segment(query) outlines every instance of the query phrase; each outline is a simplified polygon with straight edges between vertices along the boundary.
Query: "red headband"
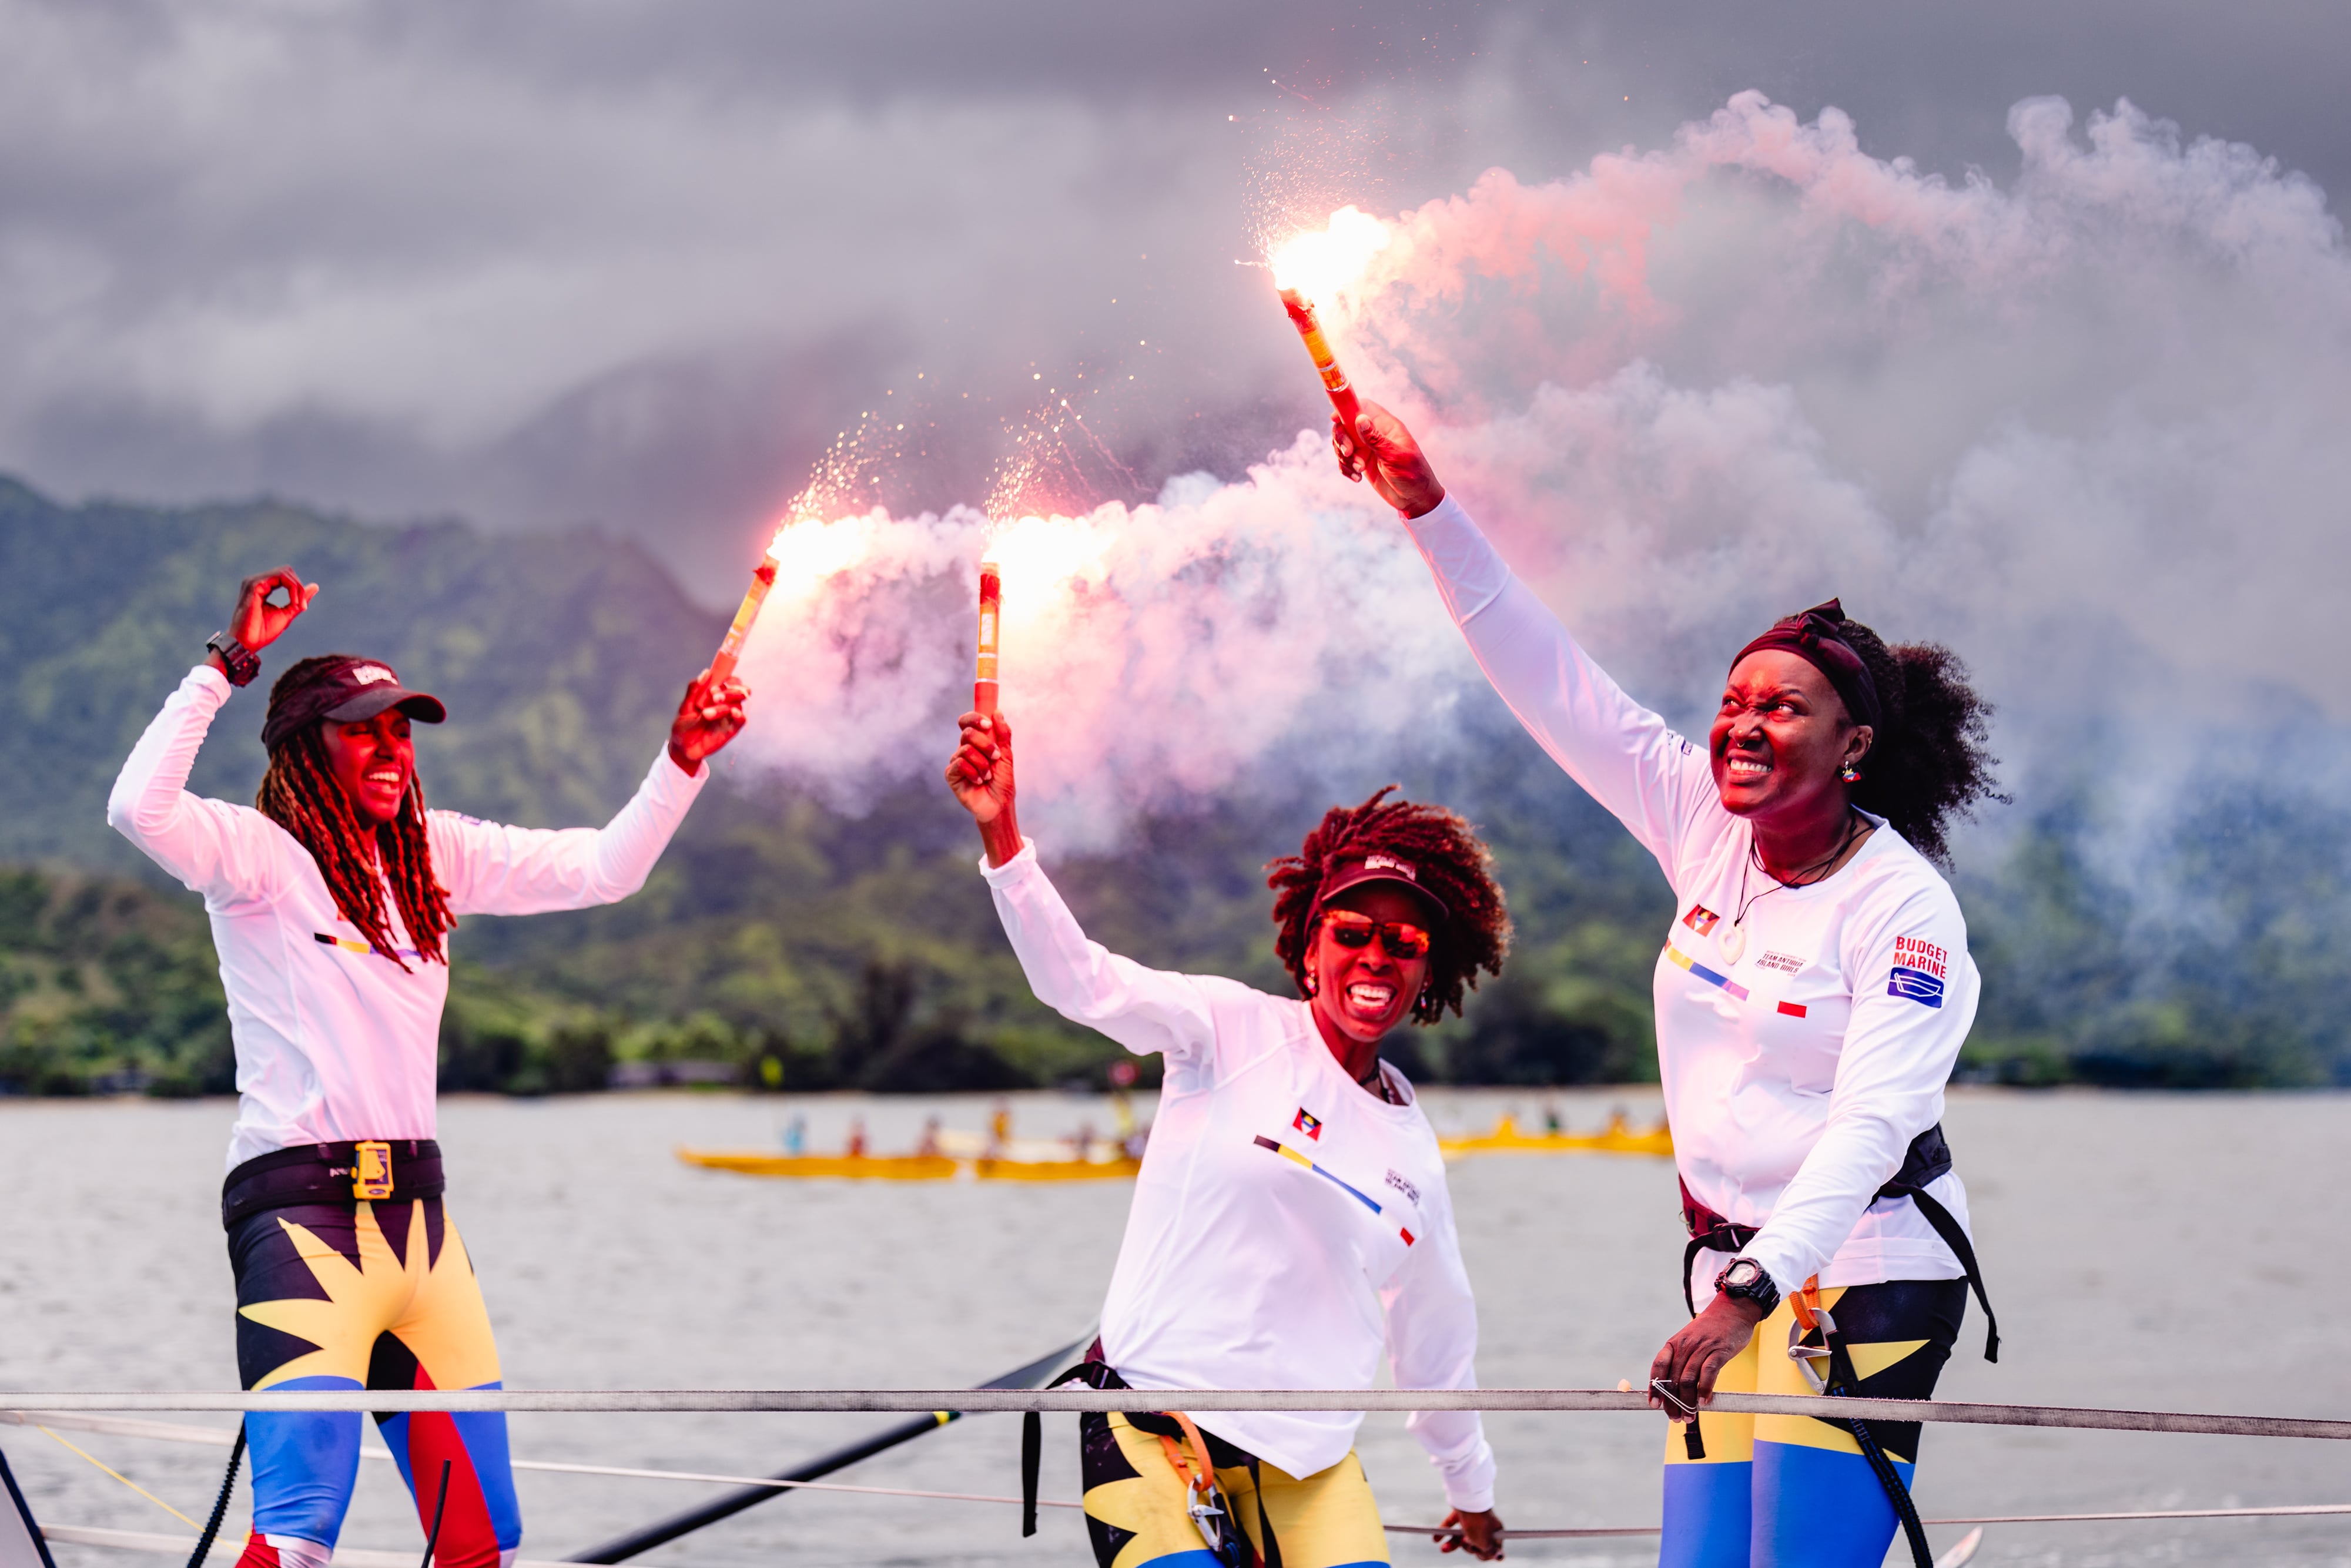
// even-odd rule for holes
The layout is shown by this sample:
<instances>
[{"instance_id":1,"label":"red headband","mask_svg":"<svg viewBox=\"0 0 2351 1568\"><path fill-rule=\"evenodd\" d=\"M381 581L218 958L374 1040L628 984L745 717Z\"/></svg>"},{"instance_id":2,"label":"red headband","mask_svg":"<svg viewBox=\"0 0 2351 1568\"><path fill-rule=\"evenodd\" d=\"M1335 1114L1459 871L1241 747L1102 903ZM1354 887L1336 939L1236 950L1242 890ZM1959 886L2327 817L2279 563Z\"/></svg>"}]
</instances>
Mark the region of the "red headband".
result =
<instances>
[{"instance_id":1,"label":"red headband","mask_svg":"<svg viewBox=\"0 0 2351 1568\"><path fill-rule=\"evenodd\" d=\"M1876 683L1865 661L1845 637L1845 616L1838 599L1834 598L1810 610L1782 619L1741 649L1732 664L1733 670L1750 653L1766 649L1792 652L1818 669L1836 691L1855 723L1883 731L1882 712Z\"/></svg>"}]
</instances>

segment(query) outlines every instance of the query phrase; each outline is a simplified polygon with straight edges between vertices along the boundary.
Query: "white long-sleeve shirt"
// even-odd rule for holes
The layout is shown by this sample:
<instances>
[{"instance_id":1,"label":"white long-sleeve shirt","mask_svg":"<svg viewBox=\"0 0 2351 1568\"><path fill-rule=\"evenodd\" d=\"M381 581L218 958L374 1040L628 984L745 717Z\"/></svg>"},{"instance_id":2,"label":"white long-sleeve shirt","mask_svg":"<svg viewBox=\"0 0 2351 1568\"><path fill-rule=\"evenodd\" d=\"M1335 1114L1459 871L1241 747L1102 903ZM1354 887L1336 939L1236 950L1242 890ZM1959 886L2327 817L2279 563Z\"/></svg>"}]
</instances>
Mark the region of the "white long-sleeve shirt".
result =
<instances>
[{"instance_id":1,"label":"white long-sleeve shirt","mask_svg":"<svg viewBox=\"0 0 2351 1568\"><path fill-rule=\"evenodd\" d=\"M1532 737L1659 861L1678 903L1653 980L1661 1081L1680 1175L1693 1197L1736 1224L1761 1228L1744 1253L1767 1268L1784 1293L1816 1273L1824 1287L1961 1276L1962 1267L1911 1202L1874 1197L1900 1166L1911 1140L1942 1118L1945 1086L1976 1012L1979 987L1960 910L1943 876L1883 821L1845 866L1816 884L1784 888L1751 866L1752 829L1721 806L1708 754L1622 693L1503 559L1451 497L1408 526L1481 667ZM1965 1187L1952 1172L1926 1188L1966 1227ZM1694 1292L1703 1304L1713 1276L1702 1255Z\"/></svg>"},{"instance_id":2,"label":"white long-sleeve shirt","mask_svg":"<svg viewBox=\"0 0 2351 1568\"><path fill-rule=\"evenodd\" d=\"M1136 1053L1164 1056L1164 1086L1102 1321L1104 1355L1128 1384L1138 1388L1372 1388L1386 1354L1398 1388L1474 1389L1477 1323L1436 1135L1401 1072L1383 1065L1397 1104L1367 1093L1334 1061L1303 1002L1270 996L1232 980L1151 970L1089 941L1028 847L999 869L982 865L1006 932L1039 999ZM1208 1413L1195 1417L1202 1427L1300 1478L1322 1471L1351 1452L1360 1413ZM1494 1461L1476 1412L1416 1412L1407 1424L1439 1471L1450 1506L1469 1512L1491 1508Z\"/></svg>"},{"instance_id":3,"label":"white long-sleeve shirt","mask_svg":"<svg viewBox=\"0 0 2351 1568\"><path fill-rule=\"evenodd\" d=\"M310 852L280 825L254 809L190 794L184 784L214 716L235 688L207 664L191 671L140 738L109 796L108 821L205 901L227 1001L241 1103L227 1157L228 1167L279 1147L362 1139L434 1138L439 1028L450 978L445 965L418 960L387 886L389 929L408 967L370 950L367 939L341 915ZM705 766L690 779L663 754L631 802L602 830L539 831L487 823L444 810L426 815L433 867L455 914L519 915L612 903L639 889L710 773Z\"/></svg>"}]
</instances>

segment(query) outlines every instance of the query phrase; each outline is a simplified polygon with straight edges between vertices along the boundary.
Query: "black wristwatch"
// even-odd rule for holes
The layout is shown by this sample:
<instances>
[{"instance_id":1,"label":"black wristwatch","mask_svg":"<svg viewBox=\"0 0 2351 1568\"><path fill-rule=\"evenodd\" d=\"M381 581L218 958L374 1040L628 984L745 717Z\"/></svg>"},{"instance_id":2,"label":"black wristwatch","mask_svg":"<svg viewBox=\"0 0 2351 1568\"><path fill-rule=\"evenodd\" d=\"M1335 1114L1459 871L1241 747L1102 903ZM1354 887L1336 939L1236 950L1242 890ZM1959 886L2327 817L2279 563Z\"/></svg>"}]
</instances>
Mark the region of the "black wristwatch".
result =
<instances>
[{"instance_id":1,"label":"black wristwatch","mask_svg":"<svg viewBox=\"0 0 2351 1568\"><path fill-rule=\"evenodd\" d=\"M1735 1260L1717 1275L1715 1281L1715 1290L1722 1295L1755 1302L1767 1318L1780 1302L1781 1292L1769 1271L1754 1260L1742 1257Z\"/></svg>"},{"instance_id":2,"label":"black wristwatch","mask_svg":"<svg viewBox=\"0 0 2351 1568\"><path fill-rule=\"evenodd\" d=\"M205 643L207 650L218 654L225 667L226 677L234 686L242 687L253 681L261 670L260 655L244 645L225 630L213 635Z\"/></svg>"}]
</instances>

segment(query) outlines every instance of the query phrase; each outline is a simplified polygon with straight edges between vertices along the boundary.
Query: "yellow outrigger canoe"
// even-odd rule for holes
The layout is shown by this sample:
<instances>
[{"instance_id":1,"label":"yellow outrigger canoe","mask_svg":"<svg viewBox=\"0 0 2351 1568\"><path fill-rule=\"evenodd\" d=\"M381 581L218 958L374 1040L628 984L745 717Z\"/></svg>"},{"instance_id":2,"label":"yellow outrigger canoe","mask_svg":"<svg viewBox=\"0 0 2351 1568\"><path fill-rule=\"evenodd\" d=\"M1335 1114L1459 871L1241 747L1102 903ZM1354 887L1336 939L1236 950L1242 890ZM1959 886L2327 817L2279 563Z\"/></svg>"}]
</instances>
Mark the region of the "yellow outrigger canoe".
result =
<instances>
[{"instance_id":1,"label":"yellow outrigger canoe","mask_svg":"<svg viewBox=\"0 0 2351 1568\"><path fill-rule=\"evenodd\" d=\"M1491 1153L1594 1152L1672 1156L1673 1144L1667 1124L1662 1122L1647 1132L1634 1132L1623 1116L1613 1116L1606 1130L1594 1134L1555 1132L1531 1134L1520 1131L1513 1116L1505 1113L1491 1132L1484 1134L1440 1138L1440 1149L1447 1157Z\"/></svg>"},{"instance_id":2,"label":"yellow outrigger canoe","mask_svg":"<svg viewBox=\"0 0 2351 1568\"><path fill-rule=\"evenodd\" d=\"M957 1173L959 1162L943 1155L773 1155L754 1151L710 1151L679 1148L677 1157L689 1165L756 1176L796 1177L842 1177L904 1181L952 1179Z\"/></svg>"},{"instance_id":3,"label":"yellow outrigger canoe","mask_svg":"<svg viewBox=\"0 0 2351 1568\"><path fill-rule=\"evenodd\" d=\"M713 1151L679 1148L676 1156L688 1165L759 1176L924 1181L950 1180L967 1175L977 1180L1040 1182L1133 1178L1140 1167L1137 1161L1123 1157L1100 1160L1031 1160L981 1157L966 1161L944 1155L773 1155L761 1151Z\"/></svg>"}]
</instances>

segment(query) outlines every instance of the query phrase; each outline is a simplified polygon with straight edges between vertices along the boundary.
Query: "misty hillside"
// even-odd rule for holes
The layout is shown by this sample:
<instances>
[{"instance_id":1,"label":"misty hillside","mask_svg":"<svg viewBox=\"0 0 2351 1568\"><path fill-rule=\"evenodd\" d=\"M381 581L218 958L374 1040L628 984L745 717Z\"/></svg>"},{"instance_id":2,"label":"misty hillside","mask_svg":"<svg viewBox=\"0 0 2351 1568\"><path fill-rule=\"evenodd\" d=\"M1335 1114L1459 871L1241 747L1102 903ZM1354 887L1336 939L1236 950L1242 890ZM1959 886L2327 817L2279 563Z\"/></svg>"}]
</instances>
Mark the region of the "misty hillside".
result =
<instances>
[{"instance_id":1,"label":"misty hillside","mask_svg":"<svg viewBox=\"0 0 2351 1568\"><path fill-rule=\"evenodd\" d=\"M642 549L590 536L488 536L456 523L370 526L269 502L172 511L102 503L68 508L0 479L0 1085L21 1092L224 1092L233 1080L203 912L103 825L103 796L133 738L225 616L243 574L287 562L323 586L317 608L267 659L265 681L299 654L336 648L376 653L450 703L451 723L419 732L420 771L435 805L541 825L601 821L628 796L654 754L678 693L722 630ZM937 787L913 782L845 818L776 782L724 768L641 896L611 909L464 925L444 1044L444 1085L522 1092L599 1088L617 1060L723 1061L754 1085L981 1088L1094 1078L1113 1050L1030 999L989 910L967 821ZM2351 1047L2335 999L2351 980L2351 823L2274 800L2215 800L2146 855L2200 897L2192 908L2147 908L2080 848L2097 801L2020 802L1962 842L1957 877L1985 977L1985 1007L1963 1071L2001 1079L2194 1085L2309 1082L2351 1079ZM1405 758L1381 777L1471 814L1493 841L1520 932L1510 974L1422 1044L1418 1071L1462 1081L1536 1084L1653 1078L1647 985L1670 899L1651 862L1530 745L1482 690L1468 698L1479 743L1455 758ZM1278 988L1260 865L1294 845L1329 800L1298 798L1245 811L1216 803L1136 824L1123 852L1061 864L1056 876L1094 936L1149 964L1214 970ZM231 702L196 769L196 789L248 800L262 768L258 686Z\"/></svg>"}]
</instances>

